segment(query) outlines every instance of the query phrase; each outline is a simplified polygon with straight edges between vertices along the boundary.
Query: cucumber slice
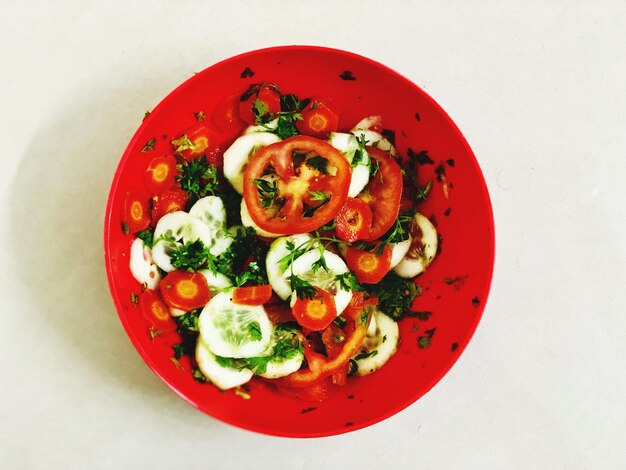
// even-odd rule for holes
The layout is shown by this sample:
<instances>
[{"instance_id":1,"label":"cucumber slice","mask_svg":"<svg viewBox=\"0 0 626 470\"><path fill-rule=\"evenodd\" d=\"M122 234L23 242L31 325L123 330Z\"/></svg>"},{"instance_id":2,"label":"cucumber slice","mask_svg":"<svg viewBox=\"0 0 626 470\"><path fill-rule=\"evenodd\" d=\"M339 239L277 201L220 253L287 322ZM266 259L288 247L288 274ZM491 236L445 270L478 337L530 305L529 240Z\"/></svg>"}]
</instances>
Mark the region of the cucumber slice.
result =
<instances>
[{"instance_id":1,"label":"cucumber slice","mask_svg":"<svg viewBox=\"0 0 626 470\"><path fill-rule=\"evenodd\" d=\"M205 223L212 230L212 243L210 247L211 253L217 256L225 252L233 241L232 236L230 235L226 226L226 211L222 199L216 196L207 196L198 200L189 210L189 214Z\"/></svg>"},{"instance_id":2,"label":"cucumber slice","mask_svg":"<svg viewBox=\"0 0 626 470\"><path fill-rule=\"evenodd\" d=\"M178 247L187 242L191 242L199 240L206 246L211 247L215 238L209 227L198 219L185 212L177 211L164 215L157 223L154 234L154 239L157 240L152 249L153 260L157 266L167 272L171 272L175 269L171 264L171 254ZM217 255L219 252L213 254Z\"/></svg>"},{"instance_id":3,"label":"cucumber slice","mask_svg":"<svg viewBox=\"0 0 626 470\"><path fill-rule=\"evenodd\" d=\"M233 388L248 382L252 378L253 374L251 370L245 368L241 369L223 366L218 363L215 356L211 351L205 341L199 335L196 345L196 349L195 353L196 361L201 372L215 385L220 389L225 390Z\"/></svg>"},{"instance_id":4,"label":"cucumber slice","mask_svg":"<svg viewBox=\"0 0 626 470\"><path fill-rule=\"evenodd\" d=\"M291 273L328 292L334 296L337 314L340 315L349 303L352 297L352 291L343 290L340 283L335 280L336 275L348 272L348 268L342 258L330 251L324 250L323 255L325 259L328 271L322 268L314 269L314 263L320 259L321 255L319 248L305 253L296 259L284 275L286 283ZM292 306L296 299L296 295L294 291L291 301Z\"/></svg>"},{"instance_id":5,"label":"cucumber slice","mask_svg":"<svg viewBox=\"0 0 626 470\"><path fill-rule=\"evenodd\" d=\"M391 269L395 268L403 259L407 253L411 245L411 238L398 243L390 243L389 246L392 252L390 268Z\"/></svg>"},{"instance_id":6,"label":"cucumber slice","mask_svg":"<svg viewBox=\"0 0 626 470\"><path fill-rule=\"evenodd\" d=\"M297 330L286 326L279 325L275 327L271 345L272 351L270 360L267 364L264 372L257 374L263 377L273 379L288 375L296 371L301 367L304 357L302 345Z\"/></svg>"},{"instance_id":7,"label":"cucumber slice","mask_svg":"<svg viewBox=\"0 0 626 470\"><path fill-rule=\"evenodd\" d=\"M224 153L223 171L224 175L239 194L243 194L243 180L244 172L250 157L255 154L258 150L266 146L281 140L279 137L272 133L266 132L254 132L240 136Z\"/></svg>"},{"instance_id":8,"label":"cucumber slice","mask_svg":"<svg viewBox=\"0 0 626 470\"><path fill-rule=\"evenodd\" d=\"M199 328L200 334L213 354L224 357L233 358L243 358L260 356L269 346L272 334L272 326L265 311L262 306L251 306L239 305L232 303L232 292L222 292L214 296L204 308L199 317Z\"/></svg>"},{"instance_id":9,"label":"cucumber slice","mask_svg":"<svg viewBox=\"0 0 626 470\"><path fill-rule=\"evenodd\" d=\"M233 286L232 281L225 275L221 273L215 273L208 269L205 269L197 271L204 276L207 282L210 291L213 296L220 292L225 290Z\"/></svg>"},{"instance_id":10,"label":"cucumber slice","mask_svg":"<svg viewBox=\"0 0 626 470\"><path fill-rule=\"evenodd\" d=\"M291 252L287 248L287 244L290 240L294 244L296 248L312 238L307 234L297 234L286 237L281 237L277 239L271 244L266 257L266 269L269 282L276 293L281 299L286 300L290 297L292 292L288 280L288 276L285 276L285 270L277 263Z\"/></svg>"},{"instance_id":11,"label":"cucumber slice","mask_svg":"<svg viewBox=\"0 0 626 470\"><path fill-rule=\"evenodd\" d=\"M143 244L143 240L136 238L131 245L129 259L130 257L129 266L132 275L140 284L145 284L146 288L152 290L156 289L161 278L158 270L152 258L151 249Z\"/></svg>"},{"instance_id":12,"label":"cucumber slice","mask_svg":"<svg viewBox=\"0 0 626 470\"><path fill-rule=\"evenodd\" d=\"M396 351L399 339L399 329L397 323L392 319L381 312L377 311L373 314L372 321L375 321L376 328L374 334L370 334L369 329L360 351L354 358L357 365L357 375L362 376L373 372L383 366Z\"/></svg>"},{"instance_id":13,"label":"cucumber slice","mask_svg":"<svg viewBox=\"0 0 626 470\"><path fill-rule=\"evenodd\" d=\"M400 263L395 268L396 273L400 276L406 278L412 278L422 273L433 260L437 253L438 240L437 231L429 219L417 212L414 216L412 223L416 224L419 229L421 236L419 240L412 240L411 245L407 253ZM415 232L412 228L411 232Z\"/></svg>"},{"instance_id":14,"label":"cucumber slice","mask_svg":"<svg viewBox=\"0 0 626 470\"><path fill-rule=\"evenodd\" d=\"M376 147L387 152L392 156L396 156L397 152L395 148L388 139L387 139L379 133L366 129L353 129L352 131L355 136L363 136L367 142L367 145Z\"/></svg>"},{"instance_id":15,"label":"cucumber slice","mask_svg":"<svg viewBox=\"0 0 626 470\"><path fill-rule=\"evenodd\" d=\"M356 197L365 187L368 184L370 176L370 157L365 151L359 163L352 168L351 179L348 194L349 197ZM354 157L356 151L359 147L357 140L354 134L348 133L335 133L330 134L329 143L343 154L346 159L351 163Z\"/></svg>"},{"instance_id":16,"label":"cucumber slice","mask_svg":"<svg viewBox=\"0 0 626 470\"><path fill-rule=\"evenodd\" d=\"M253 228L257 235L268 238L276 238L282 236L279 234L275 234L264 230L259 227L252 219L250 215L244 198L241 202L241 209L240 213L241 215L242 225Z\"/></svg>"}]
</instances>

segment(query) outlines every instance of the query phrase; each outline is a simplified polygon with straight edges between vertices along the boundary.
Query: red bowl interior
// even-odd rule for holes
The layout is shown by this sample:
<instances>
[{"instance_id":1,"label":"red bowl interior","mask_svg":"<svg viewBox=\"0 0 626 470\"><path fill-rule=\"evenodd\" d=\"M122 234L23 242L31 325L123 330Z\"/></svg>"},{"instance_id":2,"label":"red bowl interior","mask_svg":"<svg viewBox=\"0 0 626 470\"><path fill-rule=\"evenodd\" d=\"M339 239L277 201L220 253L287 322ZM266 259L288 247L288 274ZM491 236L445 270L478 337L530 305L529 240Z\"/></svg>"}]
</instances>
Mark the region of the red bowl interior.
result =
<instances>
[{"instance_id":1,"label":"red bowl interior","mask_svg":"<svg viewBox=\"0 0 626 470\"><path fill-rule=\"evenodd\" d=\"M105 224L105 259L110 288L120 318L132 342L149 367L174 391L193 406L222 421L257 432L290 437L310 437L332 435L359 429L391 416L417 400L438 382L463 352L478 324L487 298L493 268L494 246L493 216L486 185L474 155L458 128L434 100L409 80L377 62L348 52L318 47L286 46L249 52L216 64L195 75L176 89L159 104L142 123L126 149L115 174L108 201ZM250 382L250 399L245 400L231 392L222 393L213 386L195 382L188 370L182 371L172 362L170 344L150 338L146 323L131 301L131 294L140 290L129 270L128 258L131 239L121 229L123 199L129 190L145 191L142 180L143 172L152 156L169 151L169 142L195 123L194 113L204 111L208 122L212 111L225 96L243 93L249 83L276 82L282 91L303 96L329 97L340 116L340 128L348 129L363 117L376 114L384 117L384 127L395 131L397 149L405 155L409 147L417 153L425 149L433 163L421 165L420 179L424 183L433 178L433 187L427 202L419 210L435 221L442 238L440 254L419 280L424 292L417 300L418 310L433 312L427 321L408 318L400 322L401 343L398 351L382 369L368 376L350 380L344 388L323 403L313 403L287 397L261 381ZM142 153L141 149L152 137L157 139L154 152ZM430 348L418 348L419 337L432 334ZM254 75L242 74L247 67ZM445 184L448 188L448 197L443 196ZM436 180L443 169L445 176Z\"/></svg>"}]
</instances>

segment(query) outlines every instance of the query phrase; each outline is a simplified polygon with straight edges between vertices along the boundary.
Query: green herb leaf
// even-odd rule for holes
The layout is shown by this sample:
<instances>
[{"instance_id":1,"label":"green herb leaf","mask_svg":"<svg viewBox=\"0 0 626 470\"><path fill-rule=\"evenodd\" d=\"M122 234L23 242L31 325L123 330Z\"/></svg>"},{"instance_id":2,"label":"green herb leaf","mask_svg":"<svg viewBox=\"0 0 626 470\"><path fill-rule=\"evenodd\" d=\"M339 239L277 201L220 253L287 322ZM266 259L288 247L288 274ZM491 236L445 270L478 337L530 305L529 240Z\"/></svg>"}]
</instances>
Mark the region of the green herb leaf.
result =
<instances>
[{"instance_id":1,"label":"green herb leaf","mask_svg":"<svg viewBox=\"0 0 626 470\"><path fill-rule=\"evenodd\" d=\"M325 201L329 198L328 197L324 192L320 191L308 191L311 196L311 200L316 201Z\"/></svg>"},{"instance_id":2,"label":"green herb leaf","mask_svg":"<svg viewBox=\"0 0 626 470\"><path fill-rule=\"evenodd\" d=\"M355 275L350 271L340 274L335 275L335 282L339 282L339 285L342 290L349 291L363 291L363 287L357 282Z\"/></svg>"},{"instance_id":3,"label":"green herb leaf","mask_svg":"<svg viewBox=\"0 0 626 470\"><path fill-rule=\"evenodd\" d=\"M365 138L365 134L359 134L361 135L355 136L357 141L358 147L355 152L351 162L352 169L362 162L363 158L365 154L365 147L368 142Z\"/></svg>"},{"instance_id":4,"label":"green herb leaf","mask_svg":"<svg viewBox=\"0 0 626 470\"><path fill-rule=\"evenodd\" d=\"M255 124L263 124L267 122L271 119L271 116L268 116L269 112L269 109L265 102L257 98L254 101L252 107L252 111L255 117Z\"/></svg>"},{"instance_id":5,"label":"green herb leaf","mask_svg":"<svg viewBox=\"0 0 626 470\"><path fill-rule=\"evenodd\" d=\"M294 291L299 299L307 299L311 300L315 296L317 292L315 288L312 284L305 280L297 276L292 273L289 278L292 291Z\"/></svg>"},{"instance_id":6,"label":"green herb leaf","mask_svg":"<svg viewBox=\"0 0 626 470\"><path fill-rule=\"evenodd\" d=\"M180 137L171 141L171 143L174 147L177 153L181 152L185 150L193 150L196 148L194 143L190 140L186 134L185 134Z\"/></svg>"},{"instance_id":7,"label":"green herb leaf","mask_svg":"<svg viewBox=\"0 0 626 470\"><path fill-rule=\"evenodd\" d=\"M252 341L260 341L262 338L262 334L260 324L256 321L254 321L249 323L247 327L248 333L249 336Z\"/></svg>"},{"instance_id":8,"label":"green herb leaf","mask_svg":"<svg viewBox=\"0 0 626 470\"><path fill-rule=\"evenodd\" d=\"M402 278L393 272L389 272L378 284L366 286L369 294L378 298L378 309L395 320L399 320L409 313L411 304L417 295L421 294L421 289L410 279L406 279Z\"/></svg>"},{"instance_id":9,"label":"green herb leaf","mask_svg":"<svg viewBox=\"0 0 626 470\"><path fill-rule=\"evenodd\" d=\"M430 191L432 184L432 180L430 180L424 187L420 188L420 187L416 185L417 194L416 195L416 201L425 201Z\"/></svg>"},{"instance_id":10,"label":"green herb leaf","mask_svg":"<svg viewBox=\"0 0 626 470\"><path fill-rule=\"evenodd\" d=\"M205 121L205 115L203 111L199 111L199 112L194 113L194 116L196 120L200 122Z\"/></svg>"},{"instance_id":11,"label":"green herb leaf","mask_svg":"<svg viewBox=\"0 0 626 470\"><path fill-rule=\"evenodd\" d=\"M277 197L278 193L277 185L275 181L270 181L263 179L254 179L253 182L256 186L259 193L259 201L262 207L266 208L270 206L274 201Z\"/></svg>"},{"instance_id":12,"label":"green herb leaf","mask_svg":"<svg viewBox=\"0 0 626 470\"><path fill-rule=\"evenodd\" d=\"M363 352L355 356L355 360L367 359L366 358L377 356L376 355L378 354L378 350L373 350L369 352Z\"/></svg>"},{"instance_id":13,"label":"green herb leaf","mask_svg":"<svg viewBox=\"0 0 626 470\"><path fill-rule=\"evenodd\" d=\"M328 160L320 156L316 156L306 159L305 164L312 169L316 170L323 174L328 174L327 172Z\"/></svg>"},{"instance_id":14,"label":"green herb leaf","mask_svg":"<svg viewBox=\"0 0 626 470\"><path fill-rule=\"evenodd\" d=\"M130 297L131 303L131 304L135 305L139 302L139 298L137 294L133 292L132 292Z\"/></svg>"},{"instance_id":15,"label":"green herb leaf","mask_svg":"<svg viewBox=\"0 0 626 470\"><path fill-rule=\"evenodd\" d=\"M154 241L153 238L153 232L150 230L146 229L135 233L136 237L142 240L144 246L145 246L152 249Z\"/></svg>"},{"instance_id":16,"label":"green herb leaf","mask_svg":"<svg viewBox=\"0 0 626 470\"><path fill-rule=\"evenodd\" d=\"M205 267L210 260L214 262L215 258L201 240L197 240L192 242L188 242L174 249L170 255L172 266L177 269L192 271L196 271Z\"/></svg>"},{"instance_id":17,"label":"green herb leaf","mask_svg":"<svg viewBox=\"0 0 626 470\"><path fill-rule=\"evenodd\" d=\"M152 137L143 147L142 146L141 153L146 153L146 152L154 150L154 149L156 142L156 138ZM146 116L147 118L147 113Z\"/></svg>"},{"instance_id":18,"label":"green herb leaf","mask_svg":"<svg viewBox=\"0 0 626 470\"><path fill-rule=\"evenodd\" d=\"M129 227L127 223L126 222L122 222L121 224L121 228L124 234L127 235L129 234Z\"/></svg>"},{"instance_id":19,"label":"green herb leaf","mask_svg":"<svg viewBox=\"0 0 626 470\"><path fill-rule=\"evenodd\" d=\"M185 161L177 166L180 173L176 178L180 188L187 192L190 198L190 203L192 204L199 199L208 195L221 196L228 191L220 183L218 176L217 168L207 162L206 157L203 156L189 162Z\"/></svg>"}]
</instances>

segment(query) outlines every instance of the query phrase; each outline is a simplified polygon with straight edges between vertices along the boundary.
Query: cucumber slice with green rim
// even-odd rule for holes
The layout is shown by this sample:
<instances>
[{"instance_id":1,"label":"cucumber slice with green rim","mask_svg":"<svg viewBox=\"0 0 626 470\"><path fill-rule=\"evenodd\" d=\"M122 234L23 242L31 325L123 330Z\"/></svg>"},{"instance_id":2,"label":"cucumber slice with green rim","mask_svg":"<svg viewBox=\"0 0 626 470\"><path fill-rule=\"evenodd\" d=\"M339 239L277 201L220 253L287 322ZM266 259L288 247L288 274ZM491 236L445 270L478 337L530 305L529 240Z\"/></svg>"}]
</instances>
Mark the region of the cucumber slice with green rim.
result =
<instances>
[{"instance_id":1,"label":"cucumber slice with green rim","mask_svg":"<svg viewBox=\"0 0 626 470\"><path fill-rule=\"evenodd\" d=\"M232 292L221 292L212 298L202 311L199 317L199 328L200 334L214 355L230 358L247 358L261 355L269 346L272 335L272 325L265 311L263 306L250 306L234 304L232 300Z\"/></svg>"},{"instance_id":2,"label":"cucumber slice with green rim","mask_svg":"<svg viewBox=\"0 0 626 470\"><path fill-rule=\"evenodd\" d=\"M403 259L407 253L411 245L411 238L398 243L390 243L389 246L392 253L391 258L390 269L395 268Z\"/></svg>"},{"instance_id":3,"label":"cucumber slice with green rim","mask_svg":"<svg viewBox=\"0 0 626 470\"><path fill-rule=\"evenodd\" d=\"M298 334L298 330L285 326L279 325L274 328L271 345L272 351L271 356L265 367L265 371L258 374L263 377L272 379L282 377L291 374L299 369L304 359L303 349Z\"/></svg>"},{"instance_id":4,"label":"cucumber slice with green rim","mask_svg":"<svg viewBox=\"0 0 626 470\"><path fill-rule=\"evenodd\" d=\"M399 335L399 329L396 322L382 312L375 311L372 320L376 325L374 334L368 330L368 334L365 338L359 353L353 358L357 365L357 375L361 376L369 374L382 367L397 350Z\"/></svg>"},{"instance_id":5,"label":"cucumber slice with green rim","mask_svg":"<svg viewBox=\"0 0 626 470\"><path fill-rule=\"evenodd\" d=\"M206 224L212 232L212 243L210 247L211 253L217 256L225 252L233 241L232 236L230 235L226 226L226 211L222 199L216 196L207 196L200 199L193 205L189 211L190 215L198 219Z\"/></svg>"},{"instance_id":6,"label":"cucumber slice with green rim","mask_svg":"<svg viewBox=\"0 0 626 470\"><path fill-rule=\"evenodd\" d=\"M254 132L243 135L234 141L232 145L224 152L223 174L239 194L243 194L243 178L246 167L251 156L255 154L258 150L273 143L281 141L279 137L272 133L266 132Z\"/></svg>"},{"instance_id":7,"label":"cucumber slice with green rim","mask_svg":"<svg viewBox=\"0 0 626 470\"><path fill-rule=\"evenodd\" d=\"M215 355L211 351L203 338L199 336L197 340L195 355L198 367L205 377L212 383L222 390L230 389L246 383L252 378L253 372L247 368L239 369L240 368L225 367L217 362Z\"/></svg>"}]
</instances>

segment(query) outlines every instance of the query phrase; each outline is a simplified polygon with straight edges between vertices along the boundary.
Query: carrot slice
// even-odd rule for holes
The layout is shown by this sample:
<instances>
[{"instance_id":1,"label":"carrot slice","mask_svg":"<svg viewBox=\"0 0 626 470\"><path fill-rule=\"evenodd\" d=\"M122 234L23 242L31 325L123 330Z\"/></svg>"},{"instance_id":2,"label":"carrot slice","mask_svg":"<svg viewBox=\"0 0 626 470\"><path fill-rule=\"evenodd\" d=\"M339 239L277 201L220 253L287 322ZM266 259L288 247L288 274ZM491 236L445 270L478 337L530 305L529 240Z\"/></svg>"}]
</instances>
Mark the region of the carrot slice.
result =
<instances>
[{"instance_id":1,"label":"carrot slice","mask_svg":"<svg viewBox=\"0 0 626 470\"><path fill-rule=\"evenodd\" d=\"M316 293L311 299L306 298L302 299L298 297L292 309L293 315L298 323L304 327L314 331L318 331L325 328L336 318L337 314L334 298L332 295L318 287L315 287Z\"/></svg>"},{"instance_id":2,"label":"carrot slice","mask_svg":"<svg viewBox=\"0 0 626 470\"><path fill-rule=\"evenodd\" d=\"M167 275L160 283L160 290L166 304L170 306L187 312L202 307L207 304L211 296L206 279L201 273L176 270Z\"/></svg>"},{"instance_id":3,"label":"carrot slice","mask_svg":"<svg viewBox=\"0 0 626 470\"><path fill-rule=\"evenodd\" d=\"M151 194L158 194L171 188L174 183L177 170L176 169L176 161L172 155L162 155L151 160L146 170L144 180L147 187Z\"/></svg>"},{"instance_id":4,"label":"carrot slice","mask_svg":"<svg viewBox=\"0 0 626 470\"><path fill-rule=\"evenodd\" d=\"M272 296L272 287L269 285L241 287L236 288L233 293L233 302L237 304L255 306L262 305L269 301Z\"/></svg>"},{"instance_id":5,"label":"carrot slice","mask_svg":"<svg viewBox=\"0 0 626 470\"><path fill-rule=\"evenodd\" d=\"M170 314L168 307L163 301L158 291L146 290L139 296L139 305L142 315L154 330L160 331L163 334L175 331L177 327Z\"/></svg>"},{"instance_id":6,"label":"carrot slice","mask_svg":"<svg viewBox=\"0 0 626 470\"><path fill-rule=\"evenodd\" d=\"M355 275L358 281L367 284L373 284L377 283L389 272L391 263L391 249L386 245L380 255L377 248L371 251L357 249L351 247L347 250L345 258L348 267Z\"/></svg>"},{"instance_id":7,"label":"carrot slice","mask_svg":"<svg viewBox=\"0 0 626 470\"><path fill-rule=\"evenodd\" d=\"M134 192L132 192L127 194L124 203L124 208L122 221L125 226L125 231L132 233L146 229L150 223L150 214L147 199Z\"/></svg>"}]
</instances>

